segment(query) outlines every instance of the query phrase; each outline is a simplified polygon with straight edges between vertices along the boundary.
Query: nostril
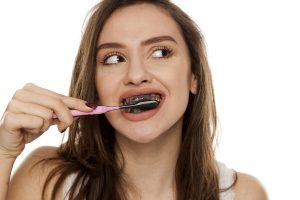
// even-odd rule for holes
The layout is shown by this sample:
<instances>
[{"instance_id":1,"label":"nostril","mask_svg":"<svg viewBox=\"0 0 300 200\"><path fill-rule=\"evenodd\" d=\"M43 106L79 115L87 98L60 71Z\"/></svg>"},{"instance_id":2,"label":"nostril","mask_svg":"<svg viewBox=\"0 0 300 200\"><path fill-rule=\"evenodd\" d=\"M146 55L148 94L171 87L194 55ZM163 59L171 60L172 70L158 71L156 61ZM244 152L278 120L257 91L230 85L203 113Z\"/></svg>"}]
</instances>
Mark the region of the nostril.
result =
<instances>
[{"instance_id":1,"label":"nostril","mask_svg":"<svg viewBox=\"0 0 300 200\"><path fill-rule=\"evenodd\" d=\"M124 80L124 84L129 85L136 85L147 84L152 82L152 76L147 71L144 67L141 67L142 64L141 63L137 63L135 64L130 64L133 65L129 67L126 75Z\"/></svg>"},{"instance_id":2,"label":"nostril","mask_svg":"<svg viewBox=\"0 0 300 200\"><path fill-rule=\"evenodd\" d=\"M143 80L138 79L140 78L134 78L136 79L131 79L131 80L127 82L127 84L136 85L138 86L143 84L147 84L151 83L151 81L143 79Z\"/></svg>"}]
</instances>

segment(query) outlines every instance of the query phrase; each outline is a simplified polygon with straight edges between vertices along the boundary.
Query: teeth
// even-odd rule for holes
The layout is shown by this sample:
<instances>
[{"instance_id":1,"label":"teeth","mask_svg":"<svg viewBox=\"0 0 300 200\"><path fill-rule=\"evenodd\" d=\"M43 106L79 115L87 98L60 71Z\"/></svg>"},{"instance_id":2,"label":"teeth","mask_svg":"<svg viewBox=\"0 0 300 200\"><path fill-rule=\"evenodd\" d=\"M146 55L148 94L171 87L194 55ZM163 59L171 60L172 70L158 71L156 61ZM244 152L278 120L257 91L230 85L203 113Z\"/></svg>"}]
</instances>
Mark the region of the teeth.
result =
<instances>
[{"instance_id":1,"label":"teeth","mask_svg":"<svg viewBox=\"0 0 300 200\"><path fill-rule=\"evenodd\" d=\"M160 102L162 98L160 94L151 93L153 94L148 94L138 95L130 97L127 98L123 100L123 105L128 105L135 104L139 102L152 100L156 100L156 101ZM131 113L140 113L144 111L145 111L138 108L128 108L124 111Z\"/></svg>"},{"instance_id":2,"label":"teeth","mask_svg":"<svg viewBox=\"0 0 300 200\"><path fill-rule=\"evenodd\" d=\"M124 110L126 110L126 112L135 113L140 113L144 111L145 110L143 110L136 108L129 108Z\"/></svg>"},{"instance_id":3,"label":"teeth","mask_svg":"<svg viewBox=\"0 0 300 200\"><path fill-rule=\"evenodd\" d=\"M129 105L138 103L139 102L151 100L155 100L160 102L161 100L161 95L159 94L145 94L141 95L138 95L130 97L127 98L123 100L123 104L125 105Z\"/></svg>"}]
</instances>

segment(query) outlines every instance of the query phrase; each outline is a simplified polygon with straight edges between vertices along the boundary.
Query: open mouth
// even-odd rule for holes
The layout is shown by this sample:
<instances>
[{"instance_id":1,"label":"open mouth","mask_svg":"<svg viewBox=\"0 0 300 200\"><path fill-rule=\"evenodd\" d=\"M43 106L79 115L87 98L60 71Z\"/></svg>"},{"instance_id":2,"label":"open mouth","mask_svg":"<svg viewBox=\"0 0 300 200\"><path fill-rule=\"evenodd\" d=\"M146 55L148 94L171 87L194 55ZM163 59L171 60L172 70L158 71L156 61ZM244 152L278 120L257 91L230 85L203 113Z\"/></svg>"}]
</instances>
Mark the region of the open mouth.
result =
<instances>
[{"instance_id":1,"label":"open mouth","mask_svg":"<svg viewBox=\"0 0 300 200\"><path fill-rule=\"evenodd\" d=\"M131 105L136 104L140 102L149 101L155 101L159 102L163 99L162 98L161 94L155 93L151 93L149 94L145 94L137 95L125 98L122 100L122 104L125 105ZM127 108L126 107L125 112L132 113L140 113L149 110L154 109L160 104L157 104L157 106L151 107L137 107Z\"/></svg>"}]
</instances>

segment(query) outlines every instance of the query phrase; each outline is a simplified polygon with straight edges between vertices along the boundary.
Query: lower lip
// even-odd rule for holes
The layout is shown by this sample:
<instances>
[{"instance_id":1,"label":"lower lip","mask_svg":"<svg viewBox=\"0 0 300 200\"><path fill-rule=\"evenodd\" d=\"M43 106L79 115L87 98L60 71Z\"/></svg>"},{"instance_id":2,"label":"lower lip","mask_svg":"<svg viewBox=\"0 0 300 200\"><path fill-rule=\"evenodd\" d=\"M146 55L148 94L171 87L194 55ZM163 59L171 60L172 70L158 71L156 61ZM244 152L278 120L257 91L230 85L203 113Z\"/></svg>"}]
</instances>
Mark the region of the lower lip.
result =
<instances>
[{"instance_id":1,"label":"lower lip","mask_svg":"<svg viewBox=\"0 0 300 200\"><path fill-rule=\"evenodd\" d=\"M158 106L154 109L153 109L139 113L129 113L124 111L126 110L121 110L122 115L127 119L131 121L140 121L148 119L155 115L159 110L162 105L164 101L164 97L160 102Z\"/></svg>"}]
</instances>

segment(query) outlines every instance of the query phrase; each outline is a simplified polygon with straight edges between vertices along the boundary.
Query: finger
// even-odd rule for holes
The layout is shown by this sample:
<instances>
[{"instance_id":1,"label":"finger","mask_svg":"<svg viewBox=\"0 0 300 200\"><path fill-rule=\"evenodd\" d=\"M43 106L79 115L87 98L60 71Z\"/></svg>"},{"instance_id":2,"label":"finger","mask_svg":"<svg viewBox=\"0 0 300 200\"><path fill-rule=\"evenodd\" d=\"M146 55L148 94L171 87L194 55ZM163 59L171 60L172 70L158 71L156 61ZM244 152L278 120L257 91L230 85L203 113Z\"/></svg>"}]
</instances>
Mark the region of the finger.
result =
<instances>
[{"instance_id":1,"label":"finger","mask_svg":"<svg viewBox=\"0 0 300 200\"><path fill-rule=\"evenodd\" d=\"M14 95L13 100L17 100L22 101L28 103L36 104L47 108L53 110L56 114L60 122L58 125L63 128L70 126L73 121L73 117L69 109L64 103L61 99L50 96L40 94L32 92L25 90L18 90Z\"/></svg>"},{"instance_id":2,"label":"finger","mask_svg":"<svg viewBox=\"0 0 300 200\"><path fill-rule=\"evenodd\" d=\"M9 111L15 113L27 114L36 116L42 118L44 122L43 121L43 126L41 129L42 132L44 132L49 129L49 128L52 124L53 118L52 120L53 111L45 107L41 106L37 104L27 103L17 100L11 100L8 105L7 107L7 111Z\"/></svg>"},{"instance_id":3,"label":"finger","mask_svg":"<svg viewBox=\"0 0 300 200\"><path fill-rule=\"evenodd\" d=\"M58 125L60 121L58 120L60 119L54 118L51 123L51 125Z\"/></svg>"},{"instance_id":4,"label":"finger","mask_svg":"<svg viewBox=\"0 0 300 200\"><path fill-rule=\"evenodd\" d=\"M32 83L28 83L22 88L25 90L30 91L36 93L42 94L44 95L56 97L58 98L63 96L63 95L52 91L38 86Z\"/></svg>"},{"instance_id":5,"label":"finger","mask_svg":"<svg viewBox=\"0 0 300 200\"><path fill-rule=\"evenodd\" d=\"M5 112L3 118L2 117L3 123L3 125L6 130L11 133L15 133L16 138L17 137L21 135L22 129L35 130L31 132L36 134L40 132L39 131L43 126L43 119L39 117L31 115L25 114L20 114L9 112ZM15 134L10 134L13 135Z\"/></svg>"},{"instance_id":6,"label":"finger","mask_svg":"<svg viewBox=\"0 0 300 200\"><path fill-rule=\"evenodd\" d=\"M51 125L57 125L59 122L60 121L56 118L53 118L51 122ZM73 122L79 119L81 117L79 116L75 116L77 117L73 117Z\"/></svg>"},{"instance_id":7,"label":"finger","mask_svg":"<svg viewBox=\"0 0 300 200\"><path fill-rule=\"evenodd\" d=\"M84 112L88 112L93 110L97 107L95 106L97 105L91 104L83 100L71 97L65 96L64 97L63 95L62 100L69 108L79 110Z\"/></svg>"},{"instance_id":8,"label":"finger","mask_svg":"<svg viewBox=\"0 0 300 200\"><path fill-rule=\"evenodd\" d=\"M89 104L85 101L80 99L75 98L66 96L49 90L44 88L42 88L34 84L30 83L28 83L23 87L25 90L37 93L44 95L47 95L52 96L52 97L61 99L68 107L68 108L75 109L88 112L94 109L95 106Z\"/></svg>"},{"instance_id":9,"label":"finger","mask_svg":"<svg viewBox=\"0 0 300 200\"><path fill-rule=\"evenodd\" d=\"M19 114L7 112L4 114L3 123L5 128L10 134L7 135L3 138L2 139L10 142L14 141L16 144L20 144L23 142L28 143L34 140L44 133L43 126L43 119L39 117L31 115L25 114ZM46 127L49 128L49 126Z\"/></svg>"},{"instance_id":10,"label":"finger","mask_svg":"<svg viewBox=\"0 0 300 200\"><path fill-rule=\"evenodd\" d=\"M7 111L14 112L12 113L17 113L28 114L38 116L46 120L52 120L52 116L53 112L52 110L46 107L41 106L37 104L23 102L16 99L14 99L10 101L7 107Z\"/></svg>"}]
</instances>

